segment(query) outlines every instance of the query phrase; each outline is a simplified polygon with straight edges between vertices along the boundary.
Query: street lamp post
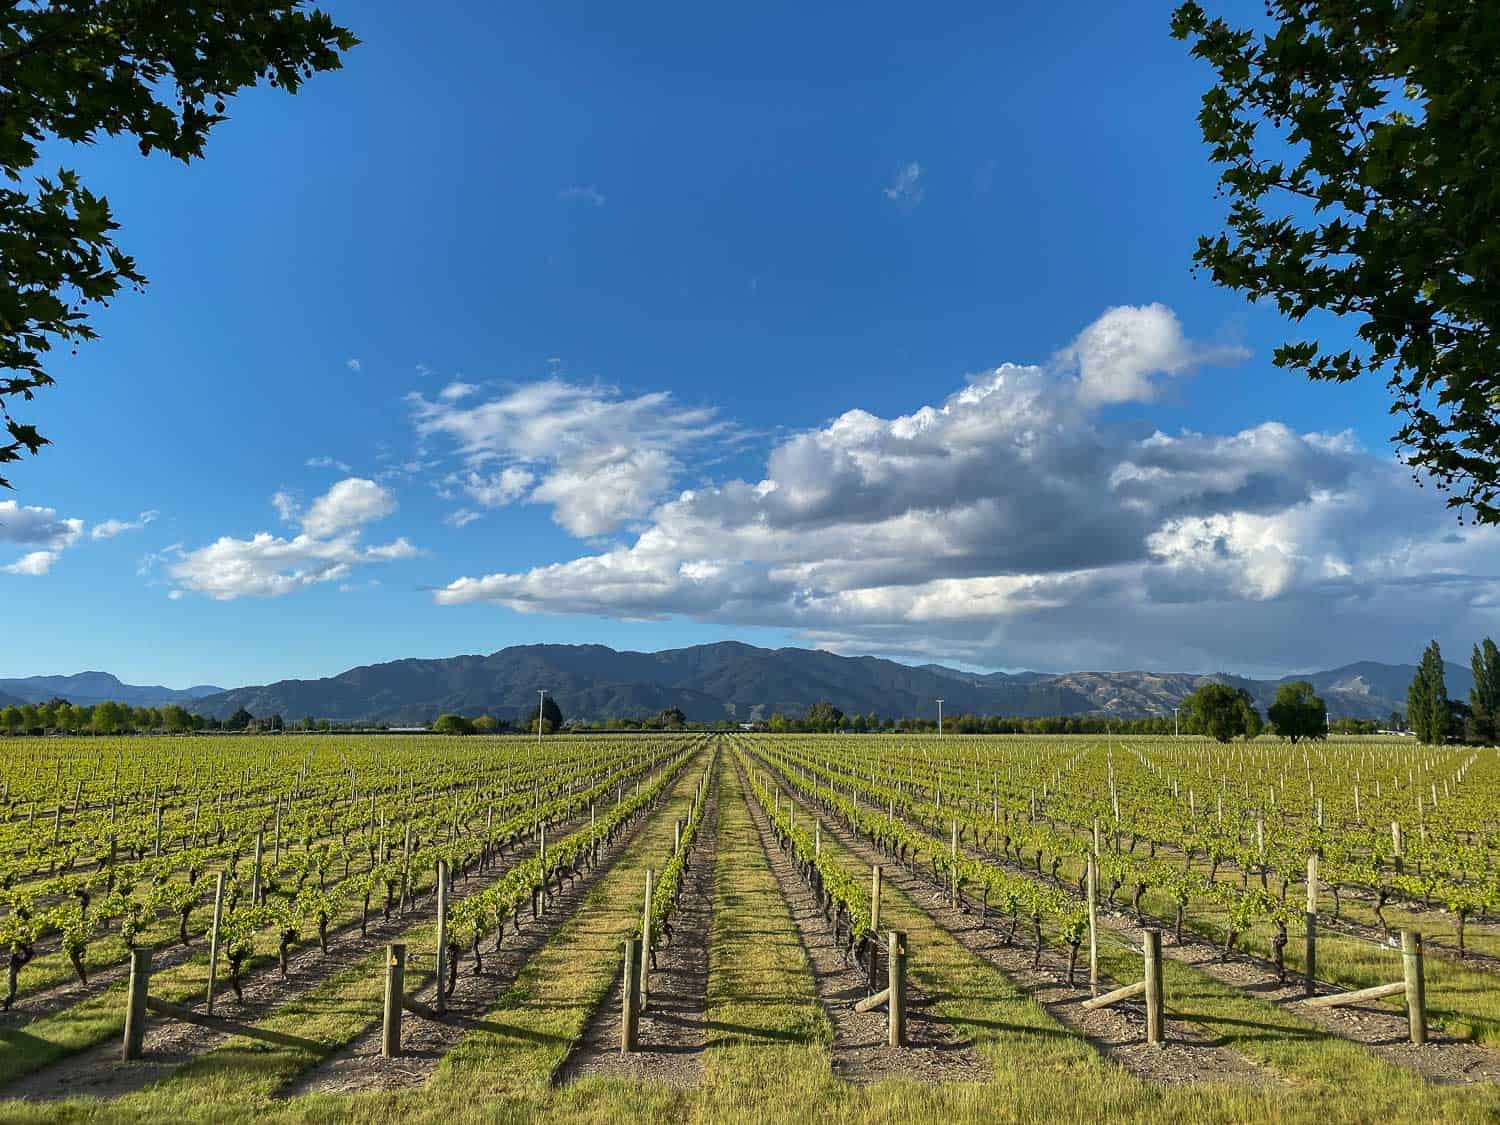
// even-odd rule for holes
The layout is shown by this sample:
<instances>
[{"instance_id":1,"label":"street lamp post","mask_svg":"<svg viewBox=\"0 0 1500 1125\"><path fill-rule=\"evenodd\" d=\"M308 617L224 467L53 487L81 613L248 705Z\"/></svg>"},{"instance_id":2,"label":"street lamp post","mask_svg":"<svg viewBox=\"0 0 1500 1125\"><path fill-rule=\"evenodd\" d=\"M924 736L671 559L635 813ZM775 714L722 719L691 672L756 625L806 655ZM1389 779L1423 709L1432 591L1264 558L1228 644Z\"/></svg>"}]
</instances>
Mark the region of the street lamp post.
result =
<instances>
[{"instance_id":1,"label":"street lamp post","mask_svg":"<svg viewBox=\"0 0 1500 1125\"><path fill-rule=\"evenodd\" d=\"M938 711L938 721L937 732L940 737L942 733L942 706L945 700L941 699L936 700Z\"/></svg>"}]
</instances>

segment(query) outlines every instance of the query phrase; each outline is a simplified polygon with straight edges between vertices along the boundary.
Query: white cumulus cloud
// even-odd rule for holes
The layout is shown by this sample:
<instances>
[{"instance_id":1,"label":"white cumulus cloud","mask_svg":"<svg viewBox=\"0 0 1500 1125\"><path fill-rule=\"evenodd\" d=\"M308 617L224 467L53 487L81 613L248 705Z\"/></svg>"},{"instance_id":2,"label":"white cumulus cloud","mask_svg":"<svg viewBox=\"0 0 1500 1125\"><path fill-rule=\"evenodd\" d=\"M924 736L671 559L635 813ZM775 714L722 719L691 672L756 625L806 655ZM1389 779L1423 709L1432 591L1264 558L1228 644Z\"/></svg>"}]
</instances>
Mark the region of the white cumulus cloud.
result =
<instances>
[{"instance_id":1,"label":"white cumulus cloud","mask_svg":"<svg viewBox=\"0 0 1500 1125\"><path fill-rule=\"evenodd\" d=\"M351 477L338 482L326 493L315 500L300 520L305 533L317 538L332 537L389 515L395 511L397 506L394 496L385 488L371 480Z\"/></svg>"},{"instance_id":2,"label":"white cumulus cloud","mask_svg":"<svg viewBox=\"0 0 1500 1125\"><path fill-rule=\"evenodd\" d=\"M83 534L85 524L81 518L62 518L54 508L38 506L23 506L13 500L0 501L0 544L38 548L24 554L14 562L0 567L4 572L20 576L37 577L47 573L62 551L74 545Z\"/></svg>"},{"instance_id":3,"label":"white cumulus cloud","mask_svg":"<svg viewBox=\"0 0 1500 1125\"><path fill-rule=\"evenodd\" d=\"M1189 341L1169 309L1110 309L1043 366L1001 364L918 411L888 418L853 408L821 427L790 435L770 450L763 477L681 492L654 505L634 541L528 570L459 577L434 594L440 604L491 601L522 611L651 619L680 614L706 621L798 629L805 640L834 647L1002 666L1118 666L1123 662L1190 668L1284 669L1359 656L1396 656L1448 627L1467 630L1500 627L1500 543L1492 529L1452 532L1444 508L1411 485L1392 461L1364 452L1349 433L1306 433L1273 421L1222 434L1153 432L1112 417L1109 404L1153 398L1157 379L1180 377L1196 364L1238 360L1244 353ZM530 495L536 500L554 477L580 535L604 521L583 501L617 494L609 455L595 465L581 454L554 468ZM636 507L670 474L644 462L622 475L649 486L623 495ZM479 455L491 450L477 429L458 438Z\"/></svg>"},{"instance_id":4,"label":"white cumulus cloud","mask_svg":"<svg viewBox=\"0 0 1500 1125\"><path fill-rule=\"evenodd\" d=\"M364 525L392 514L398 506L393 495L375 482L360 478L348 478L337 483L301 512L283 492L272 498L284 518L301 524L301 533L289 538L262 531L247 539L224 536L206 546L189 551L176 549L164 569L175 585L173 597L190 590L221 601L248 596L268 597L285 595L303 587L347 579L357 566L411 558L420 552L403 537L382 545L366 545L360 541Z\"/></svg>"},{"instance_id":5,"label":"white cumulus cloud","mask_svg":"<svg viewBox=\"0 0 1500 1125\"><path fill-rule=\"evenodd\" d=\"M58 557L58 551L41 550L27 553L15 562L1 568L6 572L14 575L35 577L47 574Z\"/></svg>"}]
</instances>

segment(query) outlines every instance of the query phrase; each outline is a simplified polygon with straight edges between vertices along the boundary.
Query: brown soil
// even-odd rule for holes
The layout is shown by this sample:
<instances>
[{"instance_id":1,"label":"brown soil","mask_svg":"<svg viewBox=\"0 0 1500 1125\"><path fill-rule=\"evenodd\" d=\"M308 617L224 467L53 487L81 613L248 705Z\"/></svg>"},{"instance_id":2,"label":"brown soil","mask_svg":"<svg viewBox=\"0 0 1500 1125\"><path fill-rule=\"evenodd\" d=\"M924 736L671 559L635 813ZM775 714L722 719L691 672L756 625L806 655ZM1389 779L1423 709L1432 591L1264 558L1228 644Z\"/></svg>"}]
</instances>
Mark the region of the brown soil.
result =
<instances>
[{"instance_id":1,"label":"brown soil","mask_svg":"<svg viewBox=\"0 0 1500 1125\"><path fill-rule=\"evenodd\" d=\"M618 984L610 990L603 1005L591 1020L584 1036L554 1079L559 1085L596 1075L652 1081L678 1087L692 1087L701 1081L706 1033L706 1002L717 846L718 808L717 785L710 785L702 822L687 863L670 943L657 951L656 967L650 976L649 1002L638 1021L638 1050L626 1056L620 1050L622 991Z\"/></svg>"},{"instance_id":2,"label":"brown soil","mask_svg":"<svg viewBox=\"0 0 1500 1125\"><path fill-rule=\"evenodd\" d=\"M348 1094L377 1090L412 1089L426 1084L446 1054L468 1033L492 1028L484 1018L513 983L521 968L572 915L596 881L611 867L661 803L661 798L637 813L633 821L608 848L601 848L599 863L568 884L560 895L551 894L542 917L533 921L525 910L520 934L509 928L499 951L483 953L483 972L475 972L472 953L465 951L453 994L447 998L447 1013L440 1022L405 1013L402 1023L402 1055L394 1059L381 1058L381 1028L378 1019L359 1037L276 1093L278 1097L293 1098L311 1093ZM430 1007L436 1000L435 981L410 995ZM487 939L482 948L492 947L493 939Z\"/></svg>"},{"instance_id":3,"label":"brown soil","mask_svg":"<svg viewBox=\"0 0 1500 1125\"><path fill-rule=\"evenodd\" d=\"M115 1037L23 1077L3 1088L4 1097L42 1101L82 1095L107 1098L132 1092L168 1075L228 1038L225 1034L179 1021L154 1017L148 1023L141 1059L126 1064L120 1060L120 1041ZM274 963L244 979L244 1003L236 1000L225 976L220 978L222 991L216 994L215 1014L241 1022L257 1021L364 957L382 941L393 939L412 925L431 920L436 914L435 894L425 892L405 915L396 910L387 922L373 909L367 937L360 936L358 921L330 933L328 954L322 954L315 940L303 945L289 957L287 977L283 978ZM481 888L536 852L535 839L514 845L497 865L454 881L454 891L460 895Z\"/></svg>"},{"instance_id":4,"label":"brown soil","mask_svg":"<svg viewBox=\"0 0 1500 1125\"><path fill-rule=\"evenodd\" d=\"M843 957L809 887L803 881L789 855L781 850L764 811L759 807L746 778L743 789L768 860L777 879L813 971L816 988L835 1031L831 1065L835 1074L851 1082L866 1083L899 1076L929 1083L980 1082L990 1078L989 1069L968 1040L932 1012L927 999L908 978L907 1023L908 1047L895 1049L887 1045L887 1016L883 1008L859 1014L853 1007L869 993L865 970Z\"/></svg>"}]
</instances>

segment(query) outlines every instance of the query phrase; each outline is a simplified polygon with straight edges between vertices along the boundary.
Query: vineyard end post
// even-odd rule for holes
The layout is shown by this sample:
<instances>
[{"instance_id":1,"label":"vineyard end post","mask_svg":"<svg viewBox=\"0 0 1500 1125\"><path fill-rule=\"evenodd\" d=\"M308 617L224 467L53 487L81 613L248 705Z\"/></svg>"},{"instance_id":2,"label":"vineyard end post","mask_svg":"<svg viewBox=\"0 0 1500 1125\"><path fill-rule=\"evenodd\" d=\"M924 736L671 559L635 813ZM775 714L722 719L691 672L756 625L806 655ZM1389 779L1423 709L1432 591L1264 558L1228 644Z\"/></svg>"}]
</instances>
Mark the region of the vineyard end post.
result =
<instances>
[{"instance_id":1,"label":"vineyard end post","mask_svg":"<svg viewBox=\"0 0 1500 1125\"><path fill-rule=\"evenodd\" d=\"M387 946L385 987L384 998L381 1054L383 1058L393 1058L401 1055L401 1033L402 1003L404 984L405 944L393 943Z\"/></svg>"},{"instance_id":2,"label":"vineyard end post","mask_svg":"<svg viewBox=\"0 0 1500 1125\"><path fill-rule=\"evenodd\" d=\"M147 998L150 974L150 950L145 948L131 949L127 1008L125 1021L122 1057L125 1062L141 1058L145 1027Z\"/></svg>"},{"instance_id":3,"label":"vineyard end post","mask_svg":"<svg viewBox=\"0 0 1500 1125\"><path fill-rule=\"evenodd\" d=\"M1418 931L1402 930L1402 948L1406 1004L1407 1004L1411 1042L1418 1045L1425 1044L1428 1038L1425 1005L1425 979L1423 963L1423 944L1421 935Z\"/></svg>"},{"instance_id":4,"label":"vineyard end post","mask_svg":"<svg viewBox=\"0 0 1500 1125\"><path fill-rule=\"evenodd\" d=\"M1162 978L1161 934L1157 929L1143 930L1144 946L1145 990L1147 1014L1146 1023L1147 1045L1160 1046L1164 1043L1164 1012Z\"/></svg>"},{"instance_id":5,"label":"vineyard end post","mask_svg":"<svg viewBox=\"0 0 1500 1125\"><path fill-rule=\"evenodd\" d=\"M638 1026L640 1006L637 966L642 960L642 941L638 938L624 940L624 963L622 983L621 1053L626 1054L634 1052L638 1045Z\"/></svg>"},{"instance_id":6,"label":"vineyard end post","mask_svg":"<svg viewBox=\"0 0 1500 1125\"><path fill-rule=\"evenodd\" d=\"M893 1047L906 1047L905 981L906 977L907 937L906 932L893 930L888 933L888 1044Z\"/></svg>"}]
</instances>

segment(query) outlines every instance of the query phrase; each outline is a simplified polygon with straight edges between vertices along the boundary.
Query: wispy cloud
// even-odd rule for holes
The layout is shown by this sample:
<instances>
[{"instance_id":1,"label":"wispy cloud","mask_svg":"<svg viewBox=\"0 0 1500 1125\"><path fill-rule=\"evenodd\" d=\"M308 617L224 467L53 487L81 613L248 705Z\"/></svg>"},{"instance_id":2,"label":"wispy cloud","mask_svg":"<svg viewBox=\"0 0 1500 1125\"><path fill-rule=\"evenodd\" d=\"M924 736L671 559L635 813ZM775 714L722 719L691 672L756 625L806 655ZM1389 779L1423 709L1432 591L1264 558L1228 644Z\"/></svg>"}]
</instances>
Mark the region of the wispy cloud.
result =
<instances>
[{"instance_id":1,"label":"wispy cloud","mask_svg":"<svg viewBox=\"0 0 1500 1125\"><path fill-rule=\"evenodd\" d=\"M346 462L327 456L317 456L307 459L305 465L310 468L331 469L346 473L352 472L351 466Z\"/></svg>"},{"instance_id":2,"label":"wispy cloud","mask_svg":"<svg viewBox=\"0 0 1500 1125\"><path fill-rule=\"evenodd\" d=\"M907 208L915 207L922 202L925 192L922 182L923 170L918 162L911 161L900 168L893 179L883 190L883 194L889 199Z\"/></svg>"},{"instance_id":3,"label":"wispy cloud","mask_svg":"<svg viewBox=\"0 0 1500 1125\"><path fill-rule=\"evenodd\" d=\"M155 510L142 511L135 520L123 520L112 518L94 526L91 531L91 537L95 540L110 540L123 533L142 529L156 520L159 516L159 512Z\"/></svg>"},{"instance_id":4,"label":"wispy cloud","mask_svg":"<svg viewBox=\"0 0 1500 1125\"><path fill-rule=\"evenodd\" d=\"M348 357L345 362L346 368L354 372L358 372L362 370L362 363L360 359L356 357Z\"/></svg>"},{"instance_id":5,"label":"wispy cloud","mask_svg":"<svg viewBox=\"0 0 1500 1125\"><path fill-rule=\"evenodd\" d=\"M684 406L666 392L627 396L614 387L551 378L517 387L497 397L460 403L440 394L435 401L415 393L408 396L420 439L450 438L467 470L444 479L445 486L461 489L481 506L498 507L524 499L552 505L556 522L577 536L598 536L648 512L682 471L681 456L687 448L735 429L719 419L713 408Z\"/></svg>"},{"instance_id":6,"label":"wispy cloud","mask_svg":"<svg viewBox=\"0 0 1500 1125\"><path fill-rule=\"evenodd\" d=\"M594 185L573 185L566 187L558 192L557 199L566 202L582 202L597 207L603 206L606 202L606 196Z\"/></svg>"}]
</instances>

